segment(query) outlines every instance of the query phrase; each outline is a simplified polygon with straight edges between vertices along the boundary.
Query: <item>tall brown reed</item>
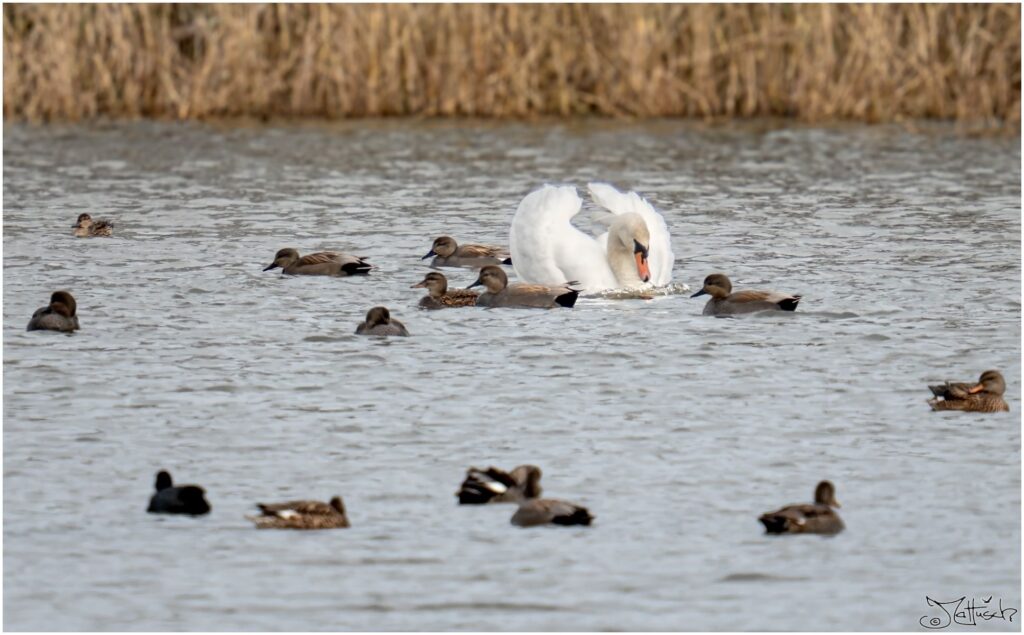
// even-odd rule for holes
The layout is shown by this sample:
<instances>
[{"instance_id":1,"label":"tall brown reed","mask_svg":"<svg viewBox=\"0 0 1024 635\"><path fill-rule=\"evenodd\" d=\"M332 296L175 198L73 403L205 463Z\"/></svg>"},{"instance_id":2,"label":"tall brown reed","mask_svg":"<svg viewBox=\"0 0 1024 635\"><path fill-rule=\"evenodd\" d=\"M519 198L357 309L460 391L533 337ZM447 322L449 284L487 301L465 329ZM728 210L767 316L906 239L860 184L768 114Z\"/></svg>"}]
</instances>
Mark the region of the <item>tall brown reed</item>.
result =
<instances>
[{"instance_id":1,"label":"tall brown reed","mask_svg":"<svg viewBox=\"0 0 1024 635\"><path fill-rule=\"evenodd\" d=\"M806 120L847 119L874 122L923 117L1020 125L1020 5L332 5L8 5L4 7L4 117L34 120L72 120L96 116L129 117L317 116L330 118L393 115L523 117L538 115L578 115L720 117L791 116Z\"/></svg>"}]
</instances>

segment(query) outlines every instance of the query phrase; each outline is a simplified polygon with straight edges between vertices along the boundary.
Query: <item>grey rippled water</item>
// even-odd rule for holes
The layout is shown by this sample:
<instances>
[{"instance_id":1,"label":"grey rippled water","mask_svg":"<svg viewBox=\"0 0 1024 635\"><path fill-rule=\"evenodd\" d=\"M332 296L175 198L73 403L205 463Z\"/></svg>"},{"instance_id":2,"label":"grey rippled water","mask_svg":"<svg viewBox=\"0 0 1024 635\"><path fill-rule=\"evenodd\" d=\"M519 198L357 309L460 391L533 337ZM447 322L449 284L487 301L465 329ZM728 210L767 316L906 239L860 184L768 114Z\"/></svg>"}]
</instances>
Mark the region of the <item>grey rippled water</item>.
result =
<instances>
[{"instance_id":1,"label":"grey rippled water","mask_svg":"<svg viewBox=\"0 0 1024 635\"><path fill-rule=\"evenodd\" d=\"M1020 609L1021 207L1019 139L964 139L939 126L915 135L893 127L784 128L768 125L713 128L676 123L454 123L425 121L247 126L142 123L4 128L4 626L8 629L526 630L633 629L912 629L936 611L924 598L994 597ZM775 289L804 295L798 313L717 320L700 316L704 300L677 294L648 300L581 299L574 311L416 310L424 255L435 235L503 244L518 200L539 184L596 179L642 192L667 216L676 256L674 280L696 288L707 273L724 270L738 287ZM519 529L508 525L512 507L459 508L452 497L467 465L542 465L546 494L587 504L598 519L592 528ZM809 500L817 479L835 481L848 530L833 538L766 538L755 518L770 507ZM305 533L256 531L243 518L255 501L343 494L354 526L349 530ZM975 377L989 367L1005 373L1011 413L980 416L928 411L926 383ZM357 252L378 268L358 279L285 277L262 270L278 248ZM162 517L143 513L159 468L206 487L214 511L204 518ZM77 297L82 330L72 336L23 330L31 313L61 287ZM399 341L355 337L354 327L375 304L386 304L414 335ZM81 211L115 220L111 239L74 240L70 227ZM453 285L472 282L472 271L448 270Z\"/></svg>"}]
</instances>

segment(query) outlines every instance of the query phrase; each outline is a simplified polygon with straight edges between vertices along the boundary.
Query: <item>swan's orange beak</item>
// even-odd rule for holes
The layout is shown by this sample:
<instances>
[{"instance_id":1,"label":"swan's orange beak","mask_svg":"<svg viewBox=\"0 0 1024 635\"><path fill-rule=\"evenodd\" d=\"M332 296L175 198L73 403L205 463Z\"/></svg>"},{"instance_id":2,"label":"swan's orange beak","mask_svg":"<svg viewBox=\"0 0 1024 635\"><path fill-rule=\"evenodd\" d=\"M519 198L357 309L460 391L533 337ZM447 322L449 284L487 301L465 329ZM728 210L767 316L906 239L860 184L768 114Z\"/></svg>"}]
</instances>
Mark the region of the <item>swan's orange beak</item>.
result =
<instances>
[{"instance_id":1,"label":"swan's orange beak","mask_svg":"<svg viewBox=\"0 0 1024 635\"><path fill-rule=\"evenodd\" d=\"M975 394L980 392L984 390L985 387L984 384L979 384L969 389L968 393L969 392L971 394Z\"/></svg>"},{"instance_id":2,"label":"swan's orange beak","mask_svg":"<svg viewBox=\"0 0 1024 635\"><path fill-rule=\"evenodd\" d=\"M650 279L650 273L646 257L640 252L635 252L635 257L639 276L643 282L648 282Z\"/></svg>"}]
</instances>

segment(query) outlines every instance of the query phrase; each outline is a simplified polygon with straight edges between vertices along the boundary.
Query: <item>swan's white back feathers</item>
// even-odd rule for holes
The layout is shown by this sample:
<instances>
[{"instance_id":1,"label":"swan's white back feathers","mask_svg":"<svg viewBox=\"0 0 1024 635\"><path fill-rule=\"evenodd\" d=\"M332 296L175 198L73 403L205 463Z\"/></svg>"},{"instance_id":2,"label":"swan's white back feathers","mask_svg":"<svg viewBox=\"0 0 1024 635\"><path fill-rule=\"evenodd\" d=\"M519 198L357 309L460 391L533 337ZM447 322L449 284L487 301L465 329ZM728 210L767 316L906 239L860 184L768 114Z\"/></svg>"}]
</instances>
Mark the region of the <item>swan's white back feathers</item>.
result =
<instances>
[{"instance_id":1,"label":"swan's white back feathers","mask_svg":"<svg viewBox=\"0 0 1024 635\"><path fill-rule=\"evenodd\" d=\"M514 270L521 279L530 283L557 286L574 279L587 291L597 291L616 287L616 280L608 264L603 247L593 238L578 230L570 221L581 209L582 202L573 186L557 186L546 185L524 197L518 208L510 229L510 248Z\"/></svg>"}]
</instances>

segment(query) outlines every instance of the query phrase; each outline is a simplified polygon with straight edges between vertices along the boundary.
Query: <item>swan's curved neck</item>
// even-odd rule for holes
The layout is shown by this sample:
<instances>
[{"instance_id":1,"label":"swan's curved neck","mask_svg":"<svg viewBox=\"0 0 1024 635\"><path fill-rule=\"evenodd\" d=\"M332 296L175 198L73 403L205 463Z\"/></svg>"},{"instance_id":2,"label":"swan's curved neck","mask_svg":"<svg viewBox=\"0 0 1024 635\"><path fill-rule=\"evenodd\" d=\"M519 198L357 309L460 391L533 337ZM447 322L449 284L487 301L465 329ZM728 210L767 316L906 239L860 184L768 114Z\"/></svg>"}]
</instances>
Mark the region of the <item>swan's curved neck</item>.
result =
<instances>
[{"instance_id":1,"label":"swan's curved neck","mask_svg":"<svg viewBox=\"0 0 1024 635\"><path fill-rule=\"evenodd\" d=\"M643 283L638 273L634 250L634 239L636 223L643 223L643 219L639 215L630 213L619 215L609 228L607 247L607 256L610 267L617 280L620 287L640 287Z\"/></svg>"}]
</instances>

